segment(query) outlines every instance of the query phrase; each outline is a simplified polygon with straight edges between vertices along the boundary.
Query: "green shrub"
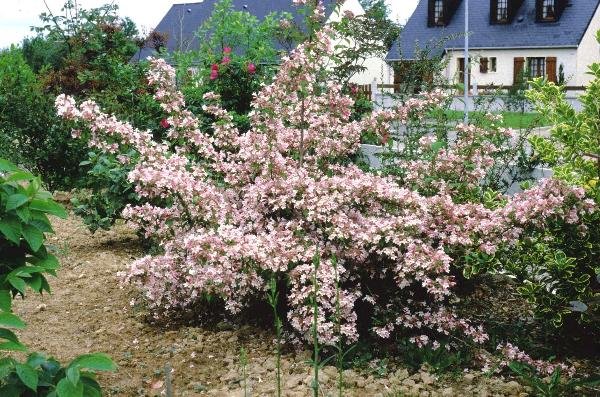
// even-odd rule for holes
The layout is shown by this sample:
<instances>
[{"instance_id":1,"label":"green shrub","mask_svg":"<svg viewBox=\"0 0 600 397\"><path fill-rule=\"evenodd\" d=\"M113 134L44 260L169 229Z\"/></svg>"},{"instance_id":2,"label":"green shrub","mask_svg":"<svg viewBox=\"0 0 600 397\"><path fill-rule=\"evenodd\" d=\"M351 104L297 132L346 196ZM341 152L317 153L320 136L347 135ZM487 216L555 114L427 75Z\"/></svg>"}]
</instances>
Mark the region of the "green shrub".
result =
<instances>
[{"instance_id":1,"label":"green shrub","mask_svg":"<svg viewBox=\"0 0 600 397\"><path fill-rule=\"evenodd\" d=\"M0 161L0 350L9 351L28 351L12 330L25 328L25 324L19 317L12 313L12 299L16 296L24 297L28 288L38 293L51 292L46 276L51 275L56 276L56 270L59 266L57 258L49 252L44 243L46 233L52 233L53 229L48 216L52 215L65 218L67 214L63 208L52 200L52 196L41 188L40 179L4 160ZM15 396L49 396L66 397L101 396L101 391L92 371L115 370L115 365L106 355L94 354L79 356L66 367L61 367L56 360L32 352L24 363L9 357L0 358L0 395L8 397Z\"/></svg>"},{"instance_id":2,"label":"green shrub","mask_svg":"<svg viewBox=\"0 0 600 397\"><path fill-rule=\"evenodd\" d=\"M56 117L54 109L54 97L45 92L38 78L27 64L20 49L14 47L6 51L0 53L0 156L42 175L50 189L65 189L73 186L82 174L79 164L86 154L85 143L72 140L69 126Z\"/></svg>"}]
</instances>

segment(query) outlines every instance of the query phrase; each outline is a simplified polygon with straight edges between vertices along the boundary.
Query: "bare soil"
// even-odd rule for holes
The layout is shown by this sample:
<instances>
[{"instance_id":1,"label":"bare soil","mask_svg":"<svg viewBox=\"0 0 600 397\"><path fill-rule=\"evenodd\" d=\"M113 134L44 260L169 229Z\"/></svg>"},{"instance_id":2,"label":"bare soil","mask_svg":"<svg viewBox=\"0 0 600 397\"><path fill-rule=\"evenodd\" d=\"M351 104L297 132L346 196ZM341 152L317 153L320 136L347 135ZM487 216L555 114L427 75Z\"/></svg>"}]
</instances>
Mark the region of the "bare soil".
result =
<instances>
[{"instance_id":1,"label":"bare soil","mask_svg":"<svg viewBox=\"0 0 600 397\"><path fill-rule=\"evenodd\" d=\"M36 296L32 294L23 301L15 302L16 311L29 325L20 335L31 350L44 352L66 362L78 355L91 352L105 352L112 356L120 368L114 373L100 375L100 381L108 396L156 396L164 393L168 381L165 377L165 365L172 366L173 396L269 396L275 393L275 361L273 351L273 334L255 327L243 326L220 330L197 327L180 327L170 330L149 324L130 304L134 291L121 288L117 272L125 270L128 264L141 254L135 233L122 224L109 231L90 234L78 218L73 216L66 220L55 220L56 234L47 241L58 251L62 266L56 279L50 279L53 295ZM441 379L423 370L411 374L405 368L390 368L382 378L368 370L346 370L343 378L347 386L344 396L527 396L526 389L516 382L501 378L488 378L477 372L470 372L450 378ZM312 396L310 368L306 361L311 356L308 351L285 354L282 360L284 396ZM322 396L335 396L336 369L326 366L321 373ZM245 382L239 353L243 347L248 354Z\"/></svg>"}]
</instances>

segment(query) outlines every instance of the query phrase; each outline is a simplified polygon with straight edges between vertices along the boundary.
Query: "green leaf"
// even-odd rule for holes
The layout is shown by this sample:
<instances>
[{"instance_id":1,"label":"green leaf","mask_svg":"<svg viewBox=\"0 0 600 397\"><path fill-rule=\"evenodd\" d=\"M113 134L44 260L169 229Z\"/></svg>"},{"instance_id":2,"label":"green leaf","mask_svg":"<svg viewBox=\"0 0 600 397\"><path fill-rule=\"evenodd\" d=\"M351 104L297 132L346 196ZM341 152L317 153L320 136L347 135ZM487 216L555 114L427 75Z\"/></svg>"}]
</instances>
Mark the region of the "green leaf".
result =
<instances>
[{"instance_id":1,"label":"green leaf","mask_svg":"<svg viewBox=\"0 0 600 397\"><path fill-rule=\"evenodd\" d=\"M5 172L10 172L16 170L17 168L15 165L8 161L3 159L0 159L0 171Z\"/></svg>"},{"instance_id":2,"label":"green leaf","mask_svg":"<svg viewBox=\"0 0 600 397\"><path fill-rule=\"evenodd\" d=\"M41 292L42 282L42 280L43 276L38 273L37 274L33 274L31 278L26 281L26 284L30 286L30 288L37 292Z\"/></svg>"},{"instance_id":3,"label":"green leaf","mask_svg":"<svg viewBox=\"0 0 600 397\"><path fill-rule=\"evenodd\" d=\"M47 257L41 260L35 262L35 265L46 270L55 270L59 268L60 266L58 259L53 255L48 255Z\"/></svg>"},{"instance_id":4,"label":"green leaf","mask_svg":"<svg viewBox=\"0 0 600 397\"><path fill-rule=\"evenodd\" d=\"M54 215L61 218L65 219L67 216L65 209L60 205L50 200L33 199L29 206L30 209L39 211Z\"/></svg>"},{"instance_id":5,"label":"green leaf","mask_svg":"<svg viewBox=\"0 0 600 397\"><path fill-rule=\"evenodd\" d=\"M6 238L16 244L19 244L21 236L22 229L21 228L21 224L17 218L11 216L4 219L0 220L0 232L2 232Z\"/></svg>"},{"instance_id":6,"label":"green leaf","mask_svg":"<svg viewBox=\"0 0 600 397\"><path fill-rule=\"evenodd\" d=\"M20 207L26 203L29 199L26 195L20 194L13 194L8 197L6 207L6 211L14 210L15 209Z\"/></svg>"},{"instance_id":7,"label":"green leaf","mask_svg":"<svg viewBox=\"0 0 600 397\"><path fill-rule=\"evenodd\" d=\"M9 341L5 341L7 342L1 342L0 345L0 350L7 351L18 351L25 352L28 350L26 346L19 342Z\"/></svg>"},{"instance_id":8,"label":"green leaf","mask_svg":"<svg viewBox=\"0 0 600 397\"><path fill-rule=\"evenodd\" d=\"M43 364L47 362L46 356L36 352L34 352L29 355L27 359L27 364L33 368L35 368L42 365Z\"/></svg>"},{"instance_id":9,"label":"green leaf","mask_svg":"<svg viewBox=\"0 0 600 397\"><path fill-rule=\"evenodd\" d=\"M0 338L1 338L14 342L19 342L18 338L15 333L5 328L0 328Z\"/></svg>"},{"instance_id":10,"label":"green leaf","mask_svg":"<svg viewBox=\"0 0 600 397\"><path fill-rule=\"evenodd\" d=\"M5 357L7 358L0 359L0 379L3 379L10 374L10 373L13 369L15 364L15 360L9 357Z\"/></svg>"},{"instance_id":11,"label":"green leaf","mask_svg":"<svg viewBox=\"0 0 600 397\"><path fill-rule=\"evenodd\" d=\"M90 354L82 355L74 359L70 365L71 366L75 366L96 371L112 371L116 370L116 366L112 360L109 356L101 353L94 353Z\"/></svg>"},{"instance_id":12,"label":"green leaf","mask_svg":"<svg viewBox=\"0 0 600 397\"><path fill-rule=\"evenodd\" d=\"M0 290L0 309L7 312L11 311L12 307L12 296L9 290Z\"/></svg>"},{"instance_id":13,"label":"green leaf","mask_svg":"<svg viewBox=\"0 0 600 397\"><path fill-rule=\"evenodd\" d=\"M56 390L58 397L83 397L83 391L84 387L83 383L79 382L76 386L71 383L68 379L64 378L59 381L57 385Z\"/></svg>"},{"instance_id":14,"label":"green leaf","mask_svg":"<svg viewBox=\"0 0 600 397\"><path fill-rule=\"evenodd\" d=\"M30 246L33 251L37 252L42 245L44 240L44 236L42 232L33 226L31 225L24 225L22 232L23 236Z\"/></svg>"},{"instance_id":15,"label":"green leaf","mask_svg":"<svg viewBox=\"0 0 600 397\"><path fill-rule=\"evenodd\" d=\"M30 180L34 178L34 177L31 173L24 171L16 171L11 174L10 174L6 180L9 181L17 181Z\"/></svg>"},{"instance_id":16,"label":"green leaf","mask_svg":"<svg viewBox=\"0 0 600 397\"><path fill-rule=\"evenodd\" d=\"M78 367L76 366L69 366L66 371L66 375L68 380L76 387L79 382L80 376L80 372Z\"/></svg>"},{"instance_id":17,"label":"green leaf","mask_svg":"<svg viewBox=\"0 0 600 397\"><path fill-rule=\"evenodd\" d=\"M16 289L23 294L25 294L26 288L26 284L24 280L20 277L16 276L9 276L8 279L9 283Z\"/></svg>"},{"instance_id":18,"label":"green leaf","mask_svg":"<svg viewBox=\"0 0 600 397\"><path fill-rule=\"evenodd\" d=\"M97 381L89 376L83 375L81 378L81 380L84 385L84 395L87 397L102 397L101 388Z\"/></svg>"},{"instance_id":19,"label":"green leaf","mask_svg":"<svg viewBox=\"0 0 600 397\"><path fill-rule=\"evenodd\" d=\"M37 391L38 379L38 373L32 368L26 364L16 364L15 367L18 376L25 385L34 391Z\"/></svg>"},{"instance_id":20,"label":"green leaf","mask_svg":"<svg viewBox=\"0 0 600 397\"><path fill-rule=\"evenodd\" d=\"M24 326L26 326L24 322L17 316L11 313L3 312L1 313L0 314L0 326L4 327L21 329L26 327Z\"/></svg>"},{"instance_id":21,"label":"green leaf","mask_svg":"<svg viewBox=\"0 0 600 397\"><path fill-rule=\"evenodd\" d=\"M23 222L28 223L31 218L31 214L28 208L24 206L20 207L15 210L18 216Z\"/></svg>"}]
</instances>

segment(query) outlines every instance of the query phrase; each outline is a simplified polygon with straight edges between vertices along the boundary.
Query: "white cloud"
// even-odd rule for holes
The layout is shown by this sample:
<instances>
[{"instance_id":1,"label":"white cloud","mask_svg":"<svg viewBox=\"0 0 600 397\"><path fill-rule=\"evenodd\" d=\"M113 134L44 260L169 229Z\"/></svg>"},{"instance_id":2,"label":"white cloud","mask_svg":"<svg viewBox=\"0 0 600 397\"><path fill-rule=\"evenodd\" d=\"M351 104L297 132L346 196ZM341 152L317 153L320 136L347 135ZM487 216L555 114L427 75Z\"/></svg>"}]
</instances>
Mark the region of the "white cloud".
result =
<instances>
[{"instance_id":1,"label":"white cloud","mask_svg":"<svg viewBox=\"0 0 600 397\"><path fill-rule=\"evenodd\" d=\"M13 43L19 43L24 37L31 35L30 26L39 25L39 14L47 11L43 0L4 0L1 5L2 9L0 16L0 48L6 47ZM148 31L155 27L166 13L172 4L181 1L175 0L113 0L120 8L120 15L130 17L142 31ZM419 0L387 0L393 13L392 18L404 23L412 13ZM79 0L78 4L85 9L101 6L111 0ZM45 0L54 13L59 13L65 0ZM292 1L290 0L277 0L281 1Z\"/></svg>"}]
</instances>

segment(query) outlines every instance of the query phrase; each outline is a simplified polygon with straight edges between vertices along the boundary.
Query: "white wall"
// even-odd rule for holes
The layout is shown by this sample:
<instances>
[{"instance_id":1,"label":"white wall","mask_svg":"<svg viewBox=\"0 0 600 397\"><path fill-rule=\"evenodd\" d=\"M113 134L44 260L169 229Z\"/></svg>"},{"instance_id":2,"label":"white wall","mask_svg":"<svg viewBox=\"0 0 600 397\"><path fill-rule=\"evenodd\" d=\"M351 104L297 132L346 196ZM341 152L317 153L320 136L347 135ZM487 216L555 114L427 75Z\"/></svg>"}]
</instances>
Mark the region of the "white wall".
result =
<instances>
[{"instance_id":1,"label":"white wall","mask_svg":"<svg viewBox=\"0 0 600 397\"><path fill-rule=\"evenodd\" d=\"M384 60L386 54L383 54L382 57L375 57L367 59L364 61L362 66L366 67L365 71L354 76L351 80L351 82L362 85L370 84L375 80L383 84L389 84L393 82L393 70ZM345 12L349 11L356 15L363 15L365 12L358 0L346 0L340 8L338 13L333 13L328 20L327 23L340 21ZM340 44L342 42L340 41L334 43L334 45Z\"/></svg>"},{"instance_id":2,"label":"white wall","mask_svg":"<svg viewBox=\"0 0 600 397\"><path fill-rule=\"evenodd\" d=\"M563 64L565 78L568 85L578 85L580 74L578 70L577 54L578 52L576 48L550 48L548 49L516 49L470 50L470 56L472 60L471 72L471 85L476 81L478 85L502 85L507 86L513 84L514 68L514 57L557 57L557 63L556 67L558 76L559 65ZM449 50L446 56L449 61L446 70L446 78L453 83L458 82L458 59L463 57L463 50L455 51ZM480 73L479 64L480 57L497 57L497 72Z\"/></svg>"},{"instance_id":3,"label":"white wall","mask_svg":"<svg viewBox=\"0 0 600 397\"><path fill-rule=\"evenodd\" d=\"M576 85L580 86L587 85L591 80L592 76L586 74L589 65L595 62L600 62L600 46L596 39L596 33L600 28L600 6L596 11L586 33L585 33L577 53L577 81Z\"/></svg>"}]
</instances>

